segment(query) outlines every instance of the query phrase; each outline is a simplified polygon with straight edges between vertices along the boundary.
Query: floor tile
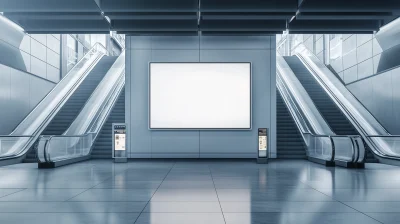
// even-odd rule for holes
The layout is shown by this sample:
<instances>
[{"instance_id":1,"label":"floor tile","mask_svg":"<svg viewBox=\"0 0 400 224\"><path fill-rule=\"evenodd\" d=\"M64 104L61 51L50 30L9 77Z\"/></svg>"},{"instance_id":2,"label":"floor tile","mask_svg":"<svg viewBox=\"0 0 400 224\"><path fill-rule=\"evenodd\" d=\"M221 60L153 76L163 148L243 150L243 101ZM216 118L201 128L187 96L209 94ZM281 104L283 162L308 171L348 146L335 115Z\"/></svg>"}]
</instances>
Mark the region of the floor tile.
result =
<instances>
[{"instance_id":1,"label":"floor tile","mask_svg":"<svg viewBox=\"0 0 400 224\"><path fill-rule=\"evenodd\" d=\"M367 213L365 214L383 223L388 224L396 224L400 223L400 213Z\"/></svg>"},{"instance_id":2,"label":"floor tile","mask_svg":"<svg viewBox=\"0 0 400 224\"><path fill-rule=\"evenodd\" d=\"M143 212L164 212L169 213L174 212L185 213L215 213L213 212L221 213L221 208L219 203L217 202L155 202L153 201L148 204Z\"/></svg>"},{"instance_id":3,"label":"floor tile","mask_svg":"<svg viewBox=\"0 0 400 224\"><path fill-rule=\"evenodd\" d=\"M183 201L218 201L218 198L216 193L214 189L159 189L154 195L151 201L176 201L174 202Z\"/></svg>"},{"instance_id":4,"label":"floor tile","mask_svg":"<svg viewBox=\"0 0 400 224\"><path fill-rule=\"evenodd\" d=\"M213 181L209 180L211 181L165 181L160 185L160 189L213 189L214 191L214 185Z\"/></svg>"},{"instance_id":5,"label":"floor tile","mask_svg":"<svg viewBox=\"0 0 400 224\"><path fill-rule=\"evenodd\" d=\"M218 195L220 201L332 201L332 198L312 189L304 189L281 188L277 189L256 190L252 189L217 189Z\"/></svg>"},{"instance_id":6,"label":"floor tile","mask_svg":"<svg viewBox=\"0 0 400 224\"><path fill-rule=\"evenodd\" d=\"M227 224L352 224L356 223L369 224L378 224L379 222L363 214L359 213L223 213Z\"/></svg>"},{"instance_id":7,"label":"floor tile","mask_svg":"<svg viewBox=\"0 0 400 224\"><path fill-rule=\"evenodd\" d=\"M65 201L85 191L85 189L25 189L25 190L17 192L13 194L0 198L0 201Z\"/></svg>"},{"instance_id":8,"label":"floor tile","mask_svg":"<svg viewBox=\"0 0 400 224\"><path fill-rule=\"evenodd\" d=\"M113 180L105 181L95 186L94 188L112 188L119 189L117 188L130 189L157 189L160 185L163 182L161 181L134 181L116 180L117 179Z\"/></svg>"},{"instance_id":9,"label":"floor tile","mask_svg":"<svg viewBox=\"0 0 400 224\"><path fill-rule=\"evenodd\" d=\"M319 189L317 190L336 199L337 200L346 202L353 201L399 201L400 203L400 189L366 189L361 188L359 189Z\"/></svg>"},{"instance_id":10,"label":"floor tile","mask_svg":"<svg viewBox=\"0 0 400 224\"><path fill-rule=\"evenodd\" d=\"M137 220L136 224L188 224L225 224L224 219L222 213L142 213Z\"/></svg>"},{"instance_id":11,"label":"floor tile","mask_svg":"<svg viewBox=\"0 0 400 224\"><path fill-rule=\"evenodd\" d=\"M236 212L240 213L243 212L247 213L258 212L284 212L288 213L303 212L335 212L346 213L348 212L353 213L357 211L339 202L323 201L325 202L304 202L282 201L263 201L241 202L226 202L222 201L221 205L223 212Z\"/></svg>"},{"instance_id":12,"label":"floor tile","mask_svg":"<svg viewBox=\"0 0 400 224\"><path fill-rule=\"evenodd\" d=\"M395 212L400 213L400 202L342 202L345 204L361 212L389 212L387 213Z\"/></svg>"},{"instance_id":13,"label":"floor tile","mask_svg":"<svg viewBox=\"0 0 400 224\"><path fill-rule=\"evenodd\" d=\"M72 201L149 201L155 191L154 189L90 189L79 195L69 200Z\"/></svg>"},{"instance_id":14,"label":"floor tile","mask_svg":"<svg viewBox=\"0 0 400 224\"><path fill-rule=\"evenodd\" d=\"M59 224L83 223L88 224L88 223L92 224L132 224L138 217L139 213L10 213L2 216L0 212L0 223L5 223L22 224L26 223L33 224L54 223Z\"/></svg>"},{"instance_id":15,"label":"floor tile","mask_svg":"<svg viewBox=\"0 0 400 224\"><path fill-rule=\"evenodd\" d=\"M10 195L17 192L24 190L25 189L0 189L0 198L5 196Z\"/></svg>"}]
</instances>

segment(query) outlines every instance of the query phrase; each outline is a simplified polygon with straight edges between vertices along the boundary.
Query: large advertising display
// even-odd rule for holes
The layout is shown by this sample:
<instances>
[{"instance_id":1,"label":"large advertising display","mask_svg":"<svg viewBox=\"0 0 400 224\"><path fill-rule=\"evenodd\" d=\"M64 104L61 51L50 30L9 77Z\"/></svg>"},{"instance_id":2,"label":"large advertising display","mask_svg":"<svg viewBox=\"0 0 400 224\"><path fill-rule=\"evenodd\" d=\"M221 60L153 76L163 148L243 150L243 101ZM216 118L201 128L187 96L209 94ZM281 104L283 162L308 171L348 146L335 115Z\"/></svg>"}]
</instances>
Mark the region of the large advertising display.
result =
<instances>
[{"instance_id":1,"label":"large advertising display","mask_svg":"<svg viewBox=\"0 0 400 224\"><path fill-rule=\"evenodd\" d=\"M149 72L149 129L251 129L251 85L251 64L246 62L241 63L150 63Z\"/></svg>"}]
</instances>

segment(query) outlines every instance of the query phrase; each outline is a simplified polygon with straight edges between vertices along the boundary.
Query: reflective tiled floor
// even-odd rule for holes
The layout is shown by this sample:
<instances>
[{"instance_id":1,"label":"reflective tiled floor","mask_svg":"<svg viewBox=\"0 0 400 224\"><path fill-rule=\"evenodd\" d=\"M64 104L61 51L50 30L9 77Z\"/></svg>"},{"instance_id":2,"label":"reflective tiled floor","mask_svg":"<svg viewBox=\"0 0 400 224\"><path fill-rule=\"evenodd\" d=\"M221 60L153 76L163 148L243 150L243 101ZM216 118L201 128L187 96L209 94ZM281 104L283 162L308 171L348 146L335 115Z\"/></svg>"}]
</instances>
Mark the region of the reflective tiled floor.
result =
<instances>
[{"instance_id":1,"label":"reflective tiled floor","mask_svg":"<svg viewBox=\"0 0 400 224\"><path fill-rule=\"evenodd\" d=\"M377 164L367 164L366 169L358 170L339 168L329 168L303 160L273 161L269 164L259 165L249 160L240 161L214 160L179 160L175 161L149 160L132 161L125 164L115 164L110 160L93 160L54 169L42 170L37 169L35 164L22 164L0 167L0 223L28 223L32 224L53 223L61 224L80 223L108 223L117 224L121 223L156 224L162 223L173 224L222 223L235 224L264 223L293 223L297 224L310 223L349 223L353 224L386 223L400 223L400 167Z\"/></svg>"}]
</instances>

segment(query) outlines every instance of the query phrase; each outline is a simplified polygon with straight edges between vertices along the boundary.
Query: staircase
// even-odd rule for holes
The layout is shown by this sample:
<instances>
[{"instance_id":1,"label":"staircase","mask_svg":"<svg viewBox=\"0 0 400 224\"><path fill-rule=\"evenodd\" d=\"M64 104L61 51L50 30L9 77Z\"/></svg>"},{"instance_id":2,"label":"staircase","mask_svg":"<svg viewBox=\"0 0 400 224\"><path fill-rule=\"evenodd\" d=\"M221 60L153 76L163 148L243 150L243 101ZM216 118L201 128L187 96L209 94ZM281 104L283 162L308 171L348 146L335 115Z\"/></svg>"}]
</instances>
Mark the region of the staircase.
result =
<instances>
[{"instance_id":1,"label":"staircase","mask_svg":"<svg viewBox=\"0 0 400 224\"><path fill-rule=\"evenodd\" d=\"M276 98L277 104L277 158L288 159L307 159L306 152L306 147L304 143L303 139L296 125L278 90L277 92L277 100Z\"/></svg>"},{"instance_id":2,"label":"staircase","mask_svg":"<svg viewBox=\"0 0 400 224\"><path fill-rule=\"evenodd\" d=\"M103 126L97 138L91 153L91 158L96 159L108 159L112 158L112 123L125 123L125 90L123 89L106 122Z\"/></svg>"},{"instance_id":3,"label":"staircase","mask_svg":"<svg viewBox=\"0 0 400 224\"><path fill-rule=\"evenodd\" d=\"M78 115L93 92L104 77L115 61L118 57L104 56L97 64L82 82L68 100L62 107L47 126L41 135L62 135L69 127ZM36 150L34 149L36 142L27 153L26 157L22 162L29 163L37 162Z\"/></svg>"},{"instance_id":4,"label":"staircase","mask_svg":"<svg viewBox=\"0 0 400 224\"><path fill-rule=\"evenodd\" d=\"M338 135L359 135L358 131L354 127L351 123L318 82L314 77L303 64L300 59L295 56L291 56L287 57L284 57L289 66L300 82L303 86L310 97L319 111L326 121L331 128L334 133ZM373 156L368 147L367 152L367 162L378 162Z\"/></svg>"}]
</instances>

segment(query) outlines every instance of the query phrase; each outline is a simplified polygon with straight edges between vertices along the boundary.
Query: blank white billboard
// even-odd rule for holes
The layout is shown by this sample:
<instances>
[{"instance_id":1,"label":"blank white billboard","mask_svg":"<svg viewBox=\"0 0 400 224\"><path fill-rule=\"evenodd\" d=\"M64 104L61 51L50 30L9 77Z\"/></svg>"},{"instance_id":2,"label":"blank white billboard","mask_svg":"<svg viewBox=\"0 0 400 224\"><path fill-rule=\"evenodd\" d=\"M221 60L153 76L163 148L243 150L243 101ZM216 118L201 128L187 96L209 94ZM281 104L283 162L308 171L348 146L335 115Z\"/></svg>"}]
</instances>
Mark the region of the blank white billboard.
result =
<instances>
[{"instance_id":1,"label":"blank white billboard","mask_svg":"<svg viewBox=\"0 0 400 224\"><path fill-rule=\"evenodd\" d=\"M149 82L149 125L150 129L251 129L251 63L150 63Z\"/></svg>"}]
</instances>

